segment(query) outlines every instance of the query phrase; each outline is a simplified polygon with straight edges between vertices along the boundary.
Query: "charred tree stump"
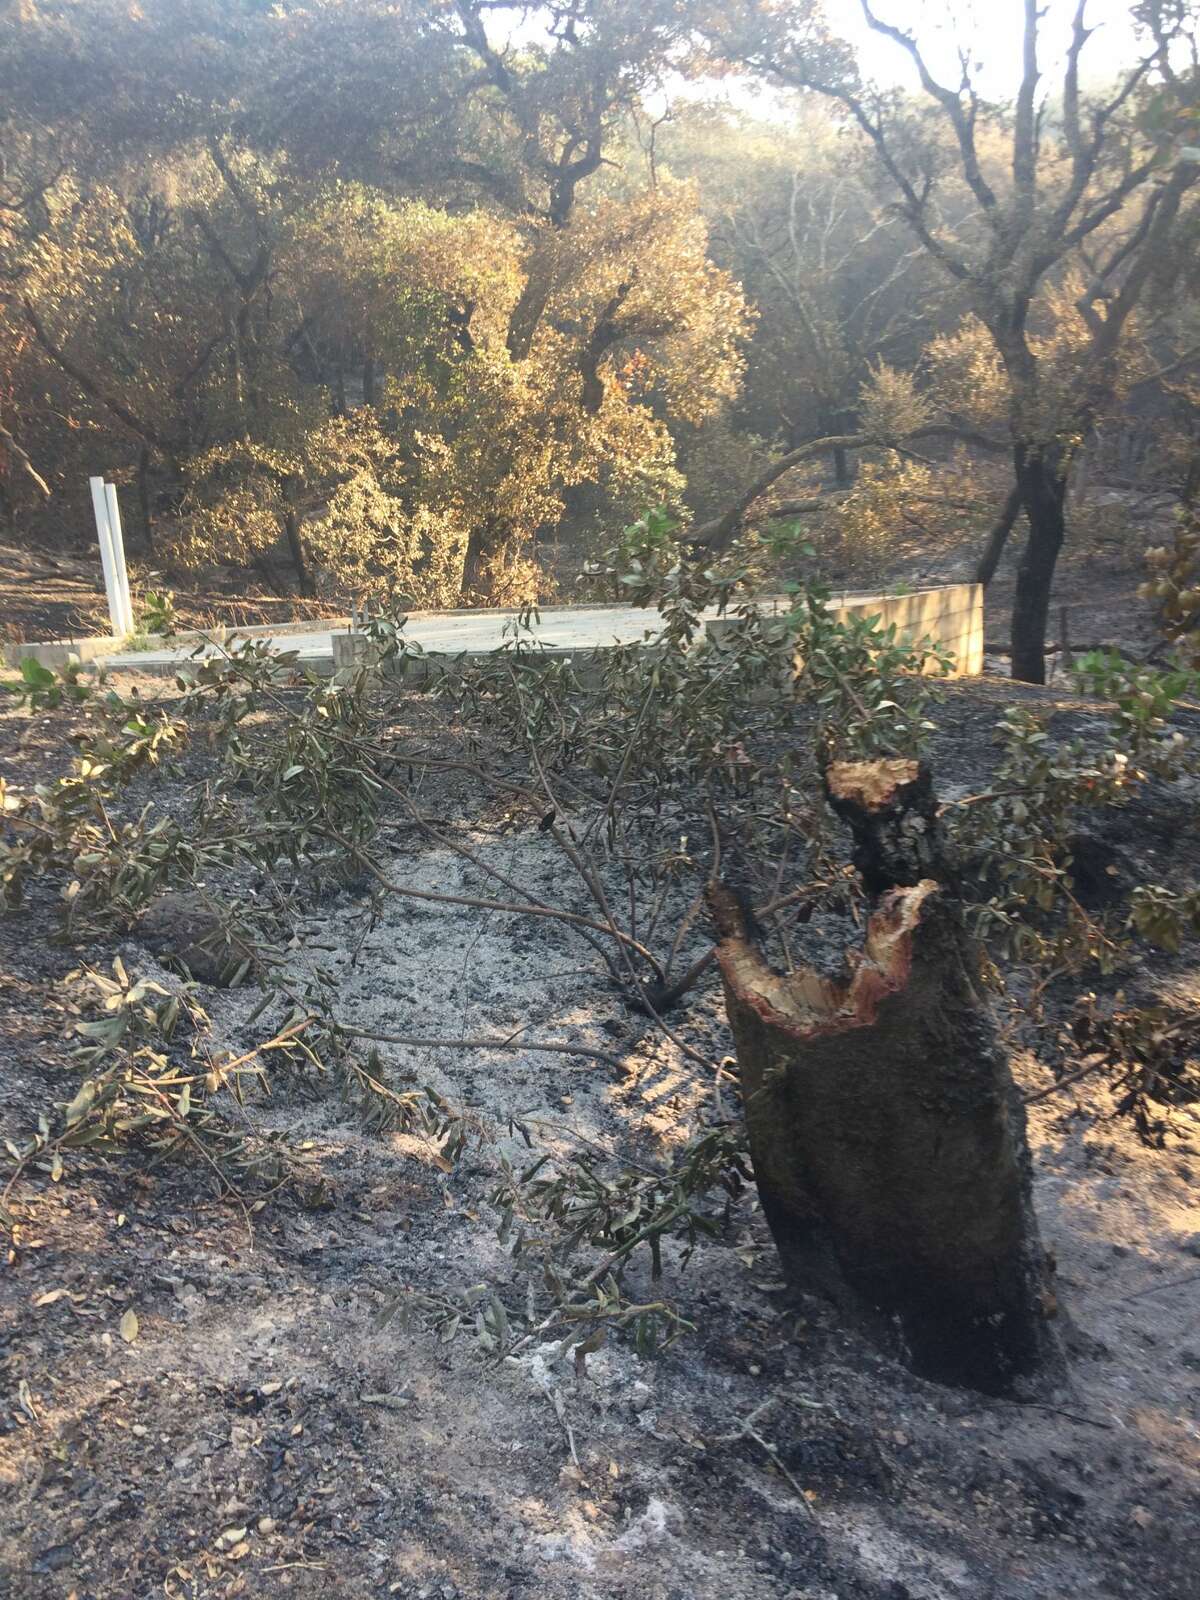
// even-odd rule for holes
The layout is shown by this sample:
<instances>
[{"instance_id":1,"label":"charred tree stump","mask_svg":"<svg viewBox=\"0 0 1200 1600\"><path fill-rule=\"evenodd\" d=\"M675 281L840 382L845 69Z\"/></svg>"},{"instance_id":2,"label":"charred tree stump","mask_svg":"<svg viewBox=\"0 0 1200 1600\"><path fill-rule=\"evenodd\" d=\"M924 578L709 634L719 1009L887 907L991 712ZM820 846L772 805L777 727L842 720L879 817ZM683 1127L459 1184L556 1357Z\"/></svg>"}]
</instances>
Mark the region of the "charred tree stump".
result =
<instances>
[{"instance_id":1,"label":"charred tree stump","mask_svg":"<svg viewBox=\"0 0 1200 1600\"><path fill-rule=\"evenodd\" d=\"M830 1293L927 1377L995 1393L1056 1364L1057 1347L1046 1322L1052 1302L1032 1208L1023 1115L979 980L979 957L943 864L930 774L914 761L884 761L833 765L827 773L827 796L856 836L855 860L875 901L862 948L849 954L846 978L828 978L808 968L783 976L770 967L754 940L738 897L718 884L709 893L720 938L718 953L740 1068L750 1146L762 1205L790 1282Z\"/></svg>"}]
</instances>

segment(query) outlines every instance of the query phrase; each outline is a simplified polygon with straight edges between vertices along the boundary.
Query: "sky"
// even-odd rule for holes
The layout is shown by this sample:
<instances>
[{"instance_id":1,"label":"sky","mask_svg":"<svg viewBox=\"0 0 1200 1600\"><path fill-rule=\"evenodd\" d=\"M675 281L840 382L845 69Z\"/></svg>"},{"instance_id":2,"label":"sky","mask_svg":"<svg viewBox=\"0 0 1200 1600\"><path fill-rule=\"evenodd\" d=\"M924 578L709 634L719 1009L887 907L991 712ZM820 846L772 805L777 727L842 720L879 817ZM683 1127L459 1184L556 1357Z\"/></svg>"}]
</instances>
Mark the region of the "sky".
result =
<instances>
[{"instance_id":1,"label":"sky","mask_svg":"<svg viewBox=\"0 0 1200 1600\"><path fill-rule=\"evenodd\" d=\"M1015 94L1022 68L1024 0L871 0L876 16L915 35L934 75L954 87L960 79L959 49L966 46L976 64L975 80L984 97L1001 101ZM1134 0L1088 0L1085 21L1094 31L1081 56L1080 75L1084 90L1109 84L1136 58L1138 39L1129 17ZM917 72L907 52L893 41L870 30L863 18L860 0L822 0L830 29L852 43L866 77L880 84L919 90ZM762 116L778 115L786 100L763 84L726 79L719 83L673 79L663 86L662 96L650 96L651 106L674 99L717 99ZM1039 32L1039 66L1043 75L1043 90L1052 93L1061 83L1061 72L1077 0L1041 0L1043 16ZM540 35L541 19L517 6L491 14L496 37L519 42L524 34Z\"/></svg>"},{"instance_id":2,"label":"sky","mask_svg":"<svg viewBox=\"0 0 1200 1600\"><path fill-rule=\"evenodd\" d=\"M1003 99L1014 94L1021 72L1024 0L871 0L877 16L916 35L935 75L953 85L959 77L958 49L965 45L978 65L977 81L985 97ZM1137 38L1129 17L1133 0L1088 0L1086 22L1095 30L1080 59L1083 87L1110 82L1134 59ZM918 85L916 70L903 48L872 31L863 20L860 0L822 0L830 29L852 43L869 79L916 89ZM1048 86L1061 79L1061 65L1070 36L1076 0L1041 0L1044 15L1039 34L1039 63ZM491 25L498 36L519 41L525 33L540 34L541 19L516 6L493 13ZM748 92L727 83L716 94L741 102ZM684 96L713 94L713 85L693 85ZM763 85L757 84L753 96L761 101Z\"/></svg>"},{"instance_id":3,"label":"sky","mask_svg":"<svg viewBox=\"0 0 1200 1600\"><path fill-rule=\"evenodd\" d=\"M918 36L934 73L953 84L959 78L957 47L965 44L979 65L982 92L998 98L1014 90L1020 78L1023 37L1023 0L887 0L874 0L875 15ZM871 31L863 20L859 0L826 0L826 14L832 28L853 43L869 76L884 82L916 87L916 72L903 49ZM1085 79L1111 80L1131 59L1135 48L1129 0L1089 0L1087 22L1097 30L1082 53L1081 72ZM1056 60L1060 64L1070 37L1075 0L1049 0L1040 35L1039 65L1053 79Z\"/></svg>"}]
</instances>

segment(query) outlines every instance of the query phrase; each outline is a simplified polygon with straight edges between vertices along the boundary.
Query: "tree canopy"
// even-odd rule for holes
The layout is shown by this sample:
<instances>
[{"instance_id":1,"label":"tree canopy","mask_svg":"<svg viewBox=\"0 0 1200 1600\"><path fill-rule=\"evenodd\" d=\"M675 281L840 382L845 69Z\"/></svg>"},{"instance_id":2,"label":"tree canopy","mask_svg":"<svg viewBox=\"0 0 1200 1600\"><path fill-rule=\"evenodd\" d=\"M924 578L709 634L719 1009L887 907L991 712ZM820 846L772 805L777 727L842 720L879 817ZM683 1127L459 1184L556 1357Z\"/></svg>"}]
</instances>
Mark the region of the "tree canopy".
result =
<instances>
[{"instance_id":1,"label":"tree canopy","mask_svg":"<svg viewBox=\"0 0 1200 1600\"><path fill-rule=\"evenodd\" d=\"M1179 476L1196 423L1186 387L1197 352L1197 73L1194 17L1174 0L1132 7L1140 49L1115 76L1088 73L1092 33L1086 0L1065 8L1070 38L1062 62L1051 61L1035 0L1013 5L1024 43L1012 95L994 99L968 52L953 81L931 67L923 36L864 2L863 21L913 80L876 83L838 30L838 15L806 0L573 0L518 9L484 0L86 0L24 0L0 17L0 512L28 538L87 526L86 476L100 469L135 493L140 539L157 561L271 563L285 551L300 589L384 593L424 604L525 599L545 590L538 550L565 529L578 544L659 504L690 524L694 547L723 546L777 516L806 516L827 550L886 548L890 529L965 519L994 533L983 576L1019 517L1030 525L1013 630L1018 672L1040 677L1050 581L1066 532L1070 471L1120 409L1153 402L1174 424L1147 445ZM912 431L938 443L938 472L914 457Z\"/></svg>"}]
</instances>

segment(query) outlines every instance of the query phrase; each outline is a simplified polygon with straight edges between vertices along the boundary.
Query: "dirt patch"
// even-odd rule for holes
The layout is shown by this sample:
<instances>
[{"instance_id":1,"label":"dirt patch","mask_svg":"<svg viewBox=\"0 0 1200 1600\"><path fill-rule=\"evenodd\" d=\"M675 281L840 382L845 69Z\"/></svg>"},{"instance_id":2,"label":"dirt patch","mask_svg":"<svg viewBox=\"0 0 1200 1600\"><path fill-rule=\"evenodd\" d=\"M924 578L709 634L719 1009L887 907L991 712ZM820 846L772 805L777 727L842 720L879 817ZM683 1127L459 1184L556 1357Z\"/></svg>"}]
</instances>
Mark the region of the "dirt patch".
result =
<instances>
[{"instance_id":1,"label":"dirt patch","mask_svg":"<svg viewBox=\"0 0 1200 1600\"><path fill-rule=\"evenodd\" d=\"M0 643L16 643L107 636L110 626L98 550L94 557L19 548L0 543ZM342 614L342 604L307 600L285 591L275 593L255 574L234 568L215 569L190 580L177 574L163 579L135 561L130 573L135 599L144 587L172 589L177 624L181 631L223 625L230 627Z\"/></svg>"},{"instance_id":2,"label":"dirt patch","mask_svg":"<svg viewBox=\"0 0 1200 1600\"><path fill-rule=\"evenodd\" d=\"M498 1245L488 1199L502 1157L525 1151L508 1126L515 1116L550 1150L576 1148L581 1138L645 1163L662 1161L713 1104L713 1078L620 1001L592 950L561 925L392 900L376 915L362 896L343 889L313 900L290 959L297 976L315 962L334 976L342 1018L376 1031L457 1037L482 1031L603 1048L620 1067L569 1054L381 1048L392 1084L429 1083L469 1114L477 1136L452 1172L411 1136L367 1134L338 1101L283 1082L245 1108L259 1131L288 1138L303 1178L251 1217L213 1203L202 1168L79 1160L59 1185L37 1178L20 1192L21 1237L0 1278L0 1573L13 1600L245 1595L570 1600L1039 1600L1068 1595L1189 1597L1200 1561L1198 1121L1186 1107L1164 1149L1148 1150L1088 1083L1032 1107L1038 1213L1056 1262L1071 1385L1036 1407L926 1385L848 1333L822 1302L785 1297L762 1219L748 1196L722 1238L701 1247L684 1273L669 1251L665 1287L696 1331L652 1362L615 1342L589 1357L582 1375L541 1346L497 1363L464 1335L440 1343L421 1320L379 1319L399 1287L447 1297L485 1280L520 1305L522 1271ZM36 903L0 923L4 998L0 1108L6 1132L26 1130L39 1107L70 1094L65 975L81 955L46 943L50 907ZM991 727L1012 697L1010 685L986 682L952 689L933 756L947 786L967 792L988 780ZM530 889L565 895L560 858L537 828L465 811L447 795L444 824ZM477 894L484 881L459 855L399 843L393 873L415 885ZM716 984L701 990L678 1024L679 1040L716 1062L731 1048ZM251 991L203 991L221 1041L246 1043ZM1095 708L1033 689L1023 693L1078 731ZM1194 824L1172 816L1172 860L1189 872L1197 854ZM1146 975L1195 999L1190 956ZM1024 1083L1045 1088L1050 1075L1020 1049L1019 1019L1009 1019ZM1158 848L1150 813L1130 819L1131 850ZM147 950L127 940L125 962L172 984Z\"/></svg>"}]
</instances>

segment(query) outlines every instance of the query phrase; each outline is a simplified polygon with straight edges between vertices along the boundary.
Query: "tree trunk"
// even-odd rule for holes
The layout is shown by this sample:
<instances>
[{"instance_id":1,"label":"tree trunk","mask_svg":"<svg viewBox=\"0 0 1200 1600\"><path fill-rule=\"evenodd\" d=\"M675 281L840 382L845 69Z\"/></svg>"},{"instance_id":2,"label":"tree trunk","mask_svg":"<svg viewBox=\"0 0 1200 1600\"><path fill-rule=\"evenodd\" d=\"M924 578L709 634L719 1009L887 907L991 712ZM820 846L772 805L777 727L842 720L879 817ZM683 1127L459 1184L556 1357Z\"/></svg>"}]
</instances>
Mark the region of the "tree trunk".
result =
<instances>
[{"instance_id":1,"label":"tree trunk","mask_svg":"<svg viewBox=\"0 0 1200 1600\"><path fill-rule=\"evenodd\" d=\"M846 980L805 968L784 977L772 970L751 937L737 897L719 885L709 891L719 934L718 954L740 1070L751 1153L762 1205L790 1282L827 1291L924 1376L997 1394L1057 1363L1057 1347L1046 1322L1051 1300L1032 1207L1022 1112L979 980L979 957L941 863L934 795L927 770L910 760L836 764L827 773L828 798L857 835L856 861L877 903Z\"/></svg>"},{"instance_id":2,"label":"tree trunk","mask_svg":"<svg viewBox=\"0 0 1200 1600\"><path fill-rule=\"evenodd\" d=\"M974 581L986 587L994 576L1009 537L1021 510L1022 498L1020 485L1015 483L1010 492L989 535L987 543L978 563L974 576Z\"/></svg>"},{"instance_id":3,"label":"tree trunk","mask_svg":"<svg viewBox=\"0 0 1200 1600\"><path fill-rule=\"evenodd\" d=\"M1086 501L1091 477L1091 456L1088 451L1082 450L1078 453L1070 479L1066 501L1072 515L1079 511Z\"/></svg>"},{"instance_id":4,"label":"tree trunk","mask_svg":"<svg viewBox=\"0 0 1200 1600\"><path fill-rule=\"evenodd\" d=\"M299 511L291 499L291 490L284 488L287 501L283 521L285 537L296 576L298 592L302 596L312 598L316 592L304 549Z\"/></svg>"},{"instance_id":5,"label":"tree trunk","mask_svg":"<svg viewBox=\"0 0 1200 1600\"><path fill-rule=\"evenodd\" d=\"M470 594L478 587L483 559L487 551L488 539L487 531L481 525L472 525L468 536L461 587L464 596Z\"/></svg>"},{"instance_id":6,"label":"tree trunk","mask_svg":"<svg viewBox=\"0 0 1200 1600\"><path fill-rule=\"evenodd\" d=\"M855 476L854 462L844 443L834 443L832 450L835 484L838 489L844 489L852 486ZM822 429L828 435L842 435L854 432L858 421L857 415L851 410L825 412L822 416Z\"/></svg>"},{"instance_id":7,"label":"tree trunk","mask_svg":"<svg viewBox=\"0 0 1200 1600\"><path fill-rule=\"evenodd\" d=\"M472 526L468 535L461 586L464 596L473 593L477 604L480 591L484 590L483 568L487 559L501 549L510 531L502 519L490 514L479 523Z\"/></svg>"},{"instance_id":8,"label":"tree trunk","mask_svg":"<svg viewBox=\"0 0 1200 1600\"><path fill-rule=\"evenodd\" d=\"M524 360L528 355L535 335L549 300L553 274L553 245L548 248L535 249L530 259L525 282L511 312L506 337L506 344L510 357L515 361Z\"/></svg>"},{"instance_id":9,"label":"tree trunk","mask_svg":"<svg viewBox=\"0 0 1200 1600\"><path fill-rule=\"evenodd\" d=\"M140 452L137 473L137 487L145 552L152 557L154 548L154 534L149 483L150 452L147 446L143 445Z\"/></svg>"},{"instance_id":10,"label":"tree trunk","mask_svg":"<svg viewBox=\"0 0 1200 1600\"><path fill-rule=\"evenodd\" d=\"M1045 682L1045 645L1053 579L1058 557L1065 538L1065 473L1056 452L1036 451L1018 445L1015 454L1017 484L1029 524L1029 535L1018 569L1011 628L1012 674L1014 679L1041 684Z\"/></svg>"},{"instance_id":11,"label":"tree trunk","mask_svg":"<svg viewBox=\"0 0 1200 1600\"><path fill-rule=\"evenodd\" d=\"M245 428L246 394L241 331L241 324L233 318L232 313L226 312L227 337L229 346L233 408Z\"/></svg>"}]
</instances>

